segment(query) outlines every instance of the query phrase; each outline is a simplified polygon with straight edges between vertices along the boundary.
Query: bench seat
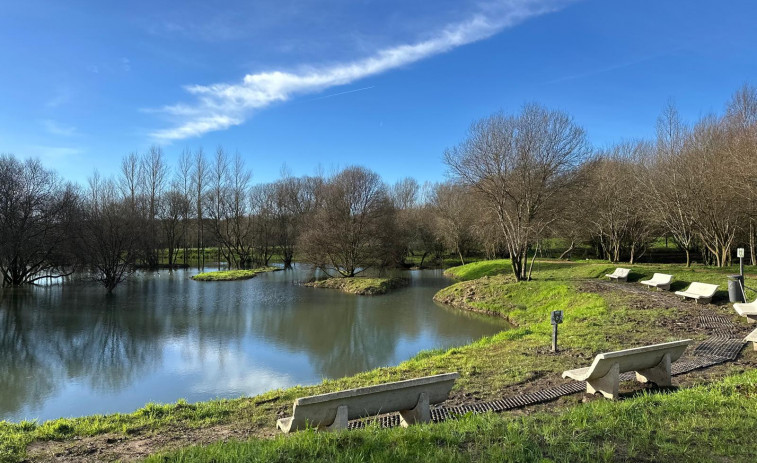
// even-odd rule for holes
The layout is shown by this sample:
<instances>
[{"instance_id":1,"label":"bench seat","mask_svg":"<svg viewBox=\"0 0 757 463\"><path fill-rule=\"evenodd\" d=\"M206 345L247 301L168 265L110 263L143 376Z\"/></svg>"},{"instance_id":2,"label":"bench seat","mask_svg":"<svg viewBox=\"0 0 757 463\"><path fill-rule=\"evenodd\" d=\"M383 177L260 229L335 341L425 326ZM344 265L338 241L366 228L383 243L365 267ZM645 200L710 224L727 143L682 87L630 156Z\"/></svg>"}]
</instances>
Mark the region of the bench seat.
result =
<instances>
[{"instance_id":1,"label":"bench seat","mask_svg":"<svg viewBox=\"0 0 757 463\"><path fill-rule=\"evenodd\" d=\"M670 290L670 286L672 281L673 276L668 274L654 273L653 277L648 280L643 280L639 282L644 285L645 285L649 288L655 287L658 290Z\"/></svg>"},{"instance_id":2,"label":"bench seat","mask_svg":"<svg viewBox=\"0 0 757 463\"><path fill-rule=\"evenodd\" d=\"M436 404L445 401L459 374L455 372L419 378L299 398L294 401L292 417L279 419L276 426L285 433L311 427L321 430L331 430L346 429L349 420L398 411L400 415L400 425L405 426L413 423L430 421L430 404Z\"/></svg>"},{"instance_id":3,"label":"bench seat","mask_svg":"<svg viewBox=\"0 0 757 463\"><path fill-rule=\"evenodd\" d=\"M719 285L696 282L692 282L686 290L682 291L677 291L673 294L683 297L684 299L689 298L696 300L697 303L709 303L714 295L718 288Z\"/></svg>"},{"instance_id":4,"label":"bench seat","mask_svg":"<svg viewBox=\"0 0 757 463\"><path fill-rule=\"evenodd\" d=\"M734 310L741 316L746 317L749 323L753 323L757 322L757 300L750 303L734 303Z\"/></svg>"},{"instance_id":5,"label":"bench seat","mask_svg":"<svg viewBox=\"0 0 757 463\"><path fill-rule=\"evenodd\" d=\"M676 341L599 354L595 357L592 366L564 371L561 377L574 379L580 381L586 381L588 394L599 393L610 399L616 399L618 395L619 377L620 373L631 371L635 371L637 380L641 382L652 382L660 386L671 386L671 364L681 356L692 340L686 339L684 340Z\"/></svg>"},{"instance_id":6,"label":"bench seat","mask_svg":"<svg viewBox=\"0 0 757 463\"><path fill-rule=\"evenodd\" d=\"M617 281L627 281L628 276L630 272L630 269L622 268L616 268L612 274L606 274L605 276L611 279L613 279Z\"/></svg>"}]
</instances>

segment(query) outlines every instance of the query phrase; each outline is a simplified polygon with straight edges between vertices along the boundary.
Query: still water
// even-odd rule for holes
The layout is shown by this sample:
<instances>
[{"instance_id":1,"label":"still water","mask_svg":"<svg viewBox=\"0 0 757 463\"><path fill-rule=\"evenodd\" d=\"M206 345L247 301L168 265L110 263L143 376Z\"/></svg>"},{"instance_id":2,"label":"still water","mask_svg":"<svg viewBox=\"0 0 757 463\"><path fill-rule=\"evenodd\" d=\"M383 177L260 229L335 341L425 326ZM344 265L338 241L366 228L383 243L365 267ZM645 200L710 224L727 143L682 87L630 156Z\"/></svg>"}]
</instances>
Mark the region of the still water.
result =
<instances>
[{"instance_id":1,"label":"still water","mask_svg":"<svg viewBox=\"0 0 757 463\"><path fill-rule=\"evenodd\" d=\"M373 297L344 294L334 290L308 288L297 284L313 275L306 270L271 272L250 280L231 282L196 282L188 278L197 271L184 271L138 274L109 295L93 283L75 283L45 287L0 290L0 420L47 419L105 413L133 411L148 402L201 401L219 397L232 398L300 384L310 384L400 362L425 349L455 346L506 329L506 323L445 308L431 301L434 292L450 283L438 270L407 271L412 285L383 296Z\"/></svg>"}]
</instances>

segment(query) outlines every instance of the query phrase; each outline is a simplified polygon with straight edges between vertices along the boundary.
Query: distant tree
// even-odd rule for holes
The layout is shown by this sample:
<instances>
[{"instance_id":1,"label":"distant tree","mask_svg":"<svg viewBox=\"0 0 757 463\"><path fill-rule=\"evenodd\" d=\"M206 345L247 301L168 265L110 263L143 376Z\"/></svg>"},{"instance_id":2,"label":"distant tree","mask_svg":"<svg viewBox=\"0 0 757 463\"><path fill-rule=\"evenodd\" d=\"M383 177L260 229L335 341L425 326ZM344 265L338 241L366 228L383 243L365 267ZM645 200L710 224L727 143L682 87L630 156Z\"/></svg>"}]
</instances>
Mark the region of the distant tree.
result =
<instances>
[{"instance_id":1,"label":"distant tree","mask_svg":"<svg viewBox=\"0 0 757 463\"><path fill-rule=\"evenodd\" d=\"M191 183L193 192L192 197L194 204L197 237L196 246L198 253L198 268L204 267L205 261L204 251L205 247L204 222L204 214L208 180L210 171L207 160L202 149L201 147L195 151L192 162L191 175Z\"/></svg>"},{"instance_id":2,"label":"distant tree","mask_svg":"<svg viewBox=\"0 0 757 463\"><path fill-rule=\"evenodd\" d=\"M105 287L109 294L133 271L140 249L140 235L145 232L142 228L143 221L133 209L129 199L120 196L115 182L108 179L102 179L96 171L89 179L89 187L83 209L82 220L78 235L79 254L85 263L93 269L93 278Z\"/></svg>"},{"instance_id":3,"label":"distant tree","mask_svg":"<svg viewBox=\"0 0 757 463\"><path fill-rule=\"evenodd\" d=\"M169 169L165 161L162 149L157 146L151 146L145 155L141 158L142 184L143 195L145 204L143 214L146 224L146 233L141 234L144 260L150 268L157 268L159 263L159 250L165 244L160 241L161 234L159 229L158 218L159 207L168 181Z\"/></svg>"},{"instance_id":4,"label":"distant tree","mask_svg":"<svg viewBox=\"0 0 757 463\"><path fill-rule=\"evenodd\" d=\"M560 196L571 184L576 167L588 152L585 132L565 113L549 110L534 103L524 106L520 114L510 116L499 113L473 123L466 140L445 152L444 159L455 178L481 195L482 201L492 212L510 254L513 273L518 281L529 278L525 262L530 247L561 212Z\"/></svg>"},{"instance_id":5,"label":"distant tree","mask_svg":"<svg viewBox=\"0 0 757 463\"><path fill-rule=\"evenodd\" d=\"M645 189L639 180L642 176L641 161L649 151L649 145L643 142L625 142L613 146L606 150L599 152L596 158L585 165L583 177L586 181L586 190L591 198L584 202L591 205L583 212L604 250L605 257L612 262L617 262L627 257L631 264L643 254L654 235L655 224L645 198Z\"/></svg>"},{"instance_id":6,"label":"distant tree","mask_svg":"<svg viewBox=\"0 0 757 463\"><path fill-rule=\"evenodd\" d=\"M657 137L654 156L639 165L645 174L640 178L645 190L644 198L654 215L654 219L659 223L664 232L671 234L678 247L685 252L687 266L691 266L691 254L696 242L696 220L692 206L698 195L702 182L698 162L685 147L689 136L689 129L681 120L677 109L673 103L669 101L658 118L657 123Z\"/></svg>"},{"instance_id":7,"label":"distant tree","mask_svg":"<svg viewBox=\"0 0 757 463\"><path fill-rule=\"evenodd\" d=\"M431 202L435 217L435 228L438 239L443 243L459 257L461 265L465 264L465 256L473 245L475 225L480 214L475 205L473 194L466 186L450 183L436 184L432 195Z\"/></svg>"},{"instance_id":8,"label":"distant tree","mask_svg":"<svg viewBox=\"0 0 757 463\"><path fill-rule=\"evenodd\" d=\"M184 220L191 208L188 198L182 192L179 185L175 185L162 196L158 204L158 216L162 231L163 241L166 247L169 269L174 267L176 263L176 255L180 245L184 238L186 230L184 224Z\"/></svg>"},{"instance_id":9,"label":"distant tree","mask_svg":"<svg viewBox=\"0 0 757 463\"><path fill-rule=\"evenodd\" d=\"M55 173L44 168L38 160L21 161L10 155L1 155L0 160L0 272L3 286L16 286L32 283L41 279L66 275L72 273L73 256L69 243L78 206L78 195L73 185L63 183Z\"/></svg>"},{"instance_id":10,"label":"distant tree","mask_svg":"<svg viewBox=\"0 0 757 463\"><path fill-rule=\"evenodd\" d=\"M328 273L333 272L345 277L352 277L369 268L385 266L394 251L394 209L386 187L377 174L361 167L349 167L330 178L316 194L320 197L316 207L308 215L300 241L300 245L304 258Z\"/></svg>"},{"instance_id":11,"label":"distant tree","mask_svg":"<svg viewBox=\"0 0 757 463\"><path fill-rule=\"evenodd\" d=\"M246 167L242 158L238 153L230 161L223 148L219 147L212 165L206 206L214 236L218 243L220 252L230 267L239 269L250 268L253 264L254 240L254 223L251 213L251 173Z\"/></svg>"}]
</instances>

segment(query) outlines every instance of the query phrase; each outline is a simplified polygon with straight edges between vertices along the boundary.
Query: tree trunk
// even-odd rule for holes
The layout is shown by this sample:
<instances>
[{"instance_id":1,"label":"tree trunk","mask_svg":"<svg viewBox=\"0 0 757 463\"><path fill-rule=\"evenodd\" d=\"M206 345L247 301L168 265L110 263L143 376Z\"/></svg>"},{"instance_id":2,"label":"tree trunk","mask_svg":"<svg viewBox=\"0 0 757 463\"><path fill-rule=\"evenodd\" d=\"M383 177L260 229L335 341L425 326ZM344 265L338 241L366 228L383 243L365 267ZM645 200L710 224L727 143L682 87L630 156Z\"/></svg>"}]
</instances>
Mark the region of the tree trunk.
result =
<instances>
[{"instance_id":1,"label":"tree trunk","mask_svg":"<svg viewBox=\"0 0 757 463\"><path fill-rule=\"evenodd\" d=\"M561 260L565 259L565 256L570 254L573 250L575 245L575 241L573 240L568 248L560 255L559 259Z\"/></svg>"}]
</instances>

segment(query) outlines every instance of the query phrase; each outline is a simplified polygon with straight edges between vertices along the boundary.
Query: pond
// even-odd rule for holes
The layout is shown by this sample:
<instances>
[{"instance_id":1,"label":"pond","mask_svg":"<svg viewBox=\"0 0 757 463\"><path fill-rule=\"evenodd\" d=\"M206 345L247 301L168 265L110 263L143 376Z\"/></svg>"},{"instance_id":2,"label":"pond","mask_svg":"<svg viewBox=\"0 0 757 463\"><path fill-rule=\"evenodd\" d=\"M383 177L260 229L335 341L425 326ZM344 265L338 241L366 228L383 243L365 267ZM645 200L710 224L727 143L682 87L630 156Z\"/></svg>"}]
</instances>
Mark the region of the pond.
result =
<instances>
[{"instance_id":1,"label":"pond","mask_svg":"<svg viewBox=\"0 0 757 463\"><path fill-rule=\"evenodd\" d=\"M461 345L508 328L505 322L442 307L431 300L437 290L451 283L437 270L409 271L410 286L383 296L357 296L326 289L307 288L298 284L313 275L308 270L282 271L263 274L251 280L231 282L196 282L188 278L197 271L182 271L138 274L109 295L92 283L77 282L45 287L7 289L0 291L0 420L49 419L101 413L130 412L151 401L169 403L184 397L189 402L254 395L276 388L319 383L323 378L336 378L383 366L395 365L423 350Z\"/></svg>"}]
</instances>

